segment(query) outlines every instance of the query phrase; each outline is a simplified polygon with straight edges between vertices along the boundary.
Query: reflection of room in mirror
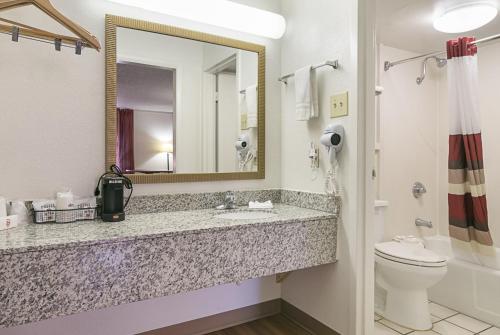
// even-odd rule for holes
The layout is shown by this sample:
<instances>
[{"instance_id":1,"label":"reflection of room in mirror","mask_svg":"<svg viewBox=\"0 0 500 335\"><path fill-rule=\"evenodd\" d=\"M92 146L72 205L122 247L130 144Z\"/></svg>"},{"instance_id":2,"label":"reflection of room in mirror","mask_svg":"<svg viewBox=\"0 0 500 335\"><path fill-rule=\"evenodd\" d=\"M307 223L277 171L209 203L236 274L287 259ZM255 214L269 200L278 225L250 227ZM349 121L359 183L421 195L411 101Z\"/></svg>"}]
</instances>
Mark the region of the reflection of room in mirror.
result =
<instances>
[{"instance_id":1,"label":"reflection of room in mirror","mask_svg":"<svg viewBox=\"0 0 500 335\"><path fill-rule=\"evenodd\" d=\"M168 170L178 173L257 172L257 105L258 57L256 53L219 45L148 32L118 27L117 34L118 83L118 107L123 108L134 109L134 154L135 166L129 170L139 173L164 172ZM121 70L129 64L144 64L136 69L142 71L126 78L127 80L139 86L135 86L129 83L120 83ZM173 154L165 154L161 162L161 153L153 147L159 142L165 142L173 145ZM243 134L248 139L249 147L242 153L237 151L235 144ZM152 87L146 87L146 83L142 84L146 73L160 81L168 77L170 81L158 82ZM141 105L150 107L132 108L129 102L132 96L141 101ZM152 109L151 105L156 105L154 112L162 111L153 118L153 113L145 113L144 110ZM171 158L166 169L166 155ZM135 119L138 114L144 115L141 120ZM162 75L166 72L170 73L170 77Z\"/></svg>"},{"instance_id":2,"label":"reflection of room in mirror","mask_svg":"<svg viewBox=\"0 0 500 335\"><path fill-rule=\"evenodd\" d=\"M117 164L124 171L128 173L153 173L157 172L170 173L174 171L175 161L174 139L175 105L174 83L175 72L170 69L129 62L117 63Z\"/></svg>"}]
</instances>

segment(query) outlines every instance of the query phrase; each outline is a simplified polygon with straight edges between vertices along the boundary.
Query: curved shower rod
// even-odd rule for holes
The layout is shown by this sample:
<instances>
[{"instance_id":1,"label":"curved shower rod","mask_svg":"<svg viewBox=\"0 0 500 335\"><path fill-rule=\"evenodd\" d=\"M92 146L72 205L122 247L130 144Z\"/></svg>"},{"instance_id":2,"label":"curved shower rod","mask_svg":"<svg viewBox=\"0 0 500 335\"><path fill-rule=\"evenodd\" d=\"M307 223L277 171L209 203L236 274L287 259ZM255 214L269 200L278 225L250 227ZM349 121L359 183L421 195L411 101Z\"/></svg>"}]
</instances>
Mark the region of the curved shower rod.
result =
<instances>
[{"instance_id":1,"label":"curved shower rod","mask_svg":"<svg viewBox=\"0 0 500 335\"><path fill-rule=\"evenodd\" d=\"M396 61L393 62L387 61L384 62L384 71L388 71L394 66L413 61L418 60L423 58L422 72L421 76L417 78L417 84L421 84L425 78L426 74L426 64L429 59L435 59L439 68L445 67L446 63L446 59L438 57L446 54L446 51L437 51L439 52L434 52L416 56ZM478 45L483 43L492 41L500 39L500 34L490 36L471 42L470 44Z\"/></svg>"},{"instance_id":2,"label":"curved shower rod","mask_svg":"<svg viewBox=\"0 0 500 335\"><path fill-rule=\"evenodd\" d=\"M423 58L421 70L421 75L416 79L416 83L420 86L426 77L427 73L427 64L428 60L433 59L436 61L438 68L443 68L447 63L447 59L439 57L443 52L435 52L427 54L413 57L398 61L394 62L385 61L384 66L384 70L387 71L392 67L401 64L416 60Z\"/></svg>"}]
</instances>

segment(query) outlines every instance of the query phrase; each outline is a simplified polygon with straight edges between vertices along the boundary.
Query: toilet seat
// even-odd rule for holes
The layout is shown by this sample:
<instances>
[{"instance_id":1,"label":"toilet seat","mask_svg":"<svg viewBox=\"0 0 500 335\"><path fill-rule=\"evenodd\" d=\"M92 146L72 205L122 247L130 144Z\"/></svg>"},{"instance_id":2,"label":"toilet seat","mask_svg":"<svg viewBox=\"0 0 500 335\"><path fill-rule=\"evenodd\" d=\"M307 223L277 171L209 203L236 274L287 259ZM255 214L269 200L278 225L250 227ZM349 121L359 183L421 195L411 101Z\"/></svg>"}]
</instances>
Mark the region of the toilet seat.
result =
<instances>
[{"instance_id":1,"label":"toilet seat","mask_svg":"<svg viewBox=\"0 0 500 335\"><path fill-rule=\"evenodd\" d=\"M386 242L375 244L375 255L386 260L414 266L427 267L443 267L447 266L447 260L444 256L439 255L432 251L424 248L423 245L413 245L402 242L390 241L392 242Z\"/></svg>"}]
</instances>

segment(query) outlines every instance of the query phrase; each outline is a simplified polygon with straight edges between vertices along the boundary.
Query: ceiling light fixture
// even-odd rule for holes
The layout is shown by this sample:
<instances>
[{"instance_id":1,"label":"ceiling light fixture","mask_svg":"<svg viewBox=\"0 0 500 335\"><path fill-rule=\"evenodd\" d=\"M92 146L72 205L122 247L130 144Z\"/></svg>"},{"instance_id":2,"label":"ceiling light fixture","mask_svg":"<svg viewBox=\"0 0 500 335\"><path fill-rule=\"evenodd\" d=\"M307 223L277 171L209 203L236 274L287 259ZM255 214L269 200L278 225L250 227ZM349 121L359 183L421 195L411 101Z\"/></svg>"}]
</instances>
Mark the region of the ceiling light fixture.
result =
<instances>
[{"instance_id":1,"label":"ceiling light fixture","mask_svg":"<svg viewBox=\"0 0 500 335\"><path fill-rule=\"evenodd\" d=\"M285 32L286 28L286 22L283 16L278 14L226 0L109 0L113 2L173 16L234 30L275 39L281 38Z\"/></svg>"},{"instance_id":2,"label":"ceiling light fixture","mask_svg":"<svg viewBox=\"0 0 500 335\"><path fill-rule=\"evenodd\" d=\"M436 30L446 33L461 33L477 29L492 21L497 16L498 12L497 7L489 3L481 3L475 2L451 8L435 19L433 25Z\"/></svg>"}]
</instances>

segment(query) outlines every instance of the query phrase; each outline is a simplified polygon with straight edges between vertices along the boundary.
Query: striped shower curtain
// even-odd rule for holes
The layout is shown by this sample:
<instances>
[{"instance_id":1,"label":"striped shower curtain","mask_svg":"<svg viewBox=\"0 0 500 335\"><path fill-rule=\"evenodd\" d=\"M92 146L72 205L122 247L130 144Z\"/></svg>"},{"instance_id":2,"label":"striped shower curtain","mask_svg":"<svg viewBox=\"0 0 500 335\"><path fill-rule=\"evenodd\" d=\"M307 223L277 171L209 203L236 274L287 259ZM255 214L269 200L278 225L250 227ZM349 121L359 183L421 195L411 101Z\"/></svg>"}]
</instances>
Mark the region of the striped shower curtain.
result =
<instances>
[{"instance_id":1,"label":"striped shower curtain","mask_svg":"<svg viewBox=\"0 0 500 335\"><path fill-rule=\"evenodd\" d=\"M449 210L449 228L450 236L456 239L468 242L475 241L483 245L493 245L488 225L487 203L486 199L482 144L479 113L479 91L478 84L477 47L473 44L474 38L465 37L447 42L448 68L448 86L450 122L449 151L449 192L448 196Z\"/></svg>"}]
</instances>

